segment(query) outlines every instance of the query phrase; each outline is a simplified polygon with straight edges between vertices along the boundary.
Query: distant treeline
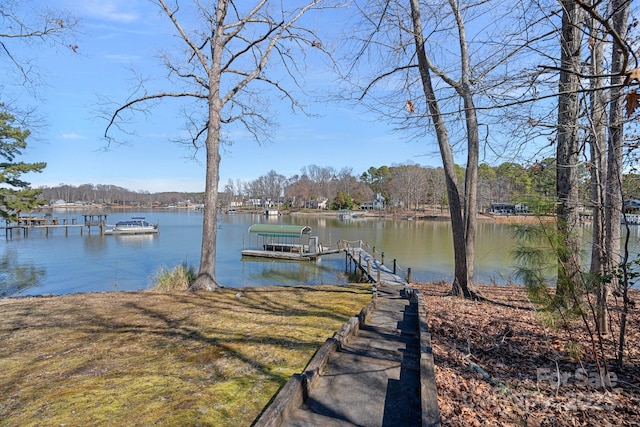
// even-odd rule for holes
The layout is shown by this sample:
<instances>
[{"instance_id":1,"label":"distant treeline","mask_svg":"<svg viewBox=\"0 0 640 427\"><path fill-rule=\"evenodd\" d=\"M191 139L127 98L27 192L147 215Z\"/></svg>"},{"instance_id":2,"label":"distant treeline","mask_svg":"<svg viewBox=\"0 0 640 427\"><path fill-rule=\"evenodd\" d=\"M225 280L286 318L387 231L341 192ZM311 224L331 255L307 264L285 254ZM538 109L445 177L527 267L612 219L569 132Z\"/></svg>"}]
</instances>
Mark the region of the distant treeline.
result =
<instances>
[{"instance_id":1,"label":"distant treeline","mask_svg":"<svg viewBox=\"0 0 640 427\"><path fill-rule=\"evenodd\" d=\"M78 186L63 184L53 187L39 187L42 192L40 197L44 199L49 203L53 203L57 201L64 201L68 203L80 203L87 204L92 203L133 206L174 205L186 204L188 202L192 204L198 204L203 203L203 193L177 192L167 192L151 193L147 191L134 191L121 187L113 185L93 184L83 184Z\"/></svg>"},{"instance_id":2,"label":"distant treeline","mask_svg":"<svg viewBox=\"0 0 640 427\"><path fill-rule=\"evenodd\" d=\"M252 181L229 180L220 194L219 201L220 207L239 206L285 206L297 208L349 209L365 205L371 206L372 202L382 199L386 208L417 209L424 205L439 206L447 205L446 189L442 167L426 167L414 164L372 167L359 175L354 174L352 168L337 169L312 165L303 167L299 174L287 177L272 171ZM480 210L485 210L493 203L507 202L511 203L537 199L547 199L555 197L555 159L547 158L525 166L509 161L496 166L481 164L479 168L478 202ZM199 204L203 202L203 193L134 191L114 185L86 184L77 186L62 184L55 187L41 187L42 197L50 203L61 200L71 203L100 203L116 205L138 206ZM640 199L640 174L625 174L624 178L625 198L630 199ZM589 196L589 171L585 165L580 171L582 200L587 203ZM464 168L458 167L460 180L464 175Z\"/></svg>"}]
</instances>

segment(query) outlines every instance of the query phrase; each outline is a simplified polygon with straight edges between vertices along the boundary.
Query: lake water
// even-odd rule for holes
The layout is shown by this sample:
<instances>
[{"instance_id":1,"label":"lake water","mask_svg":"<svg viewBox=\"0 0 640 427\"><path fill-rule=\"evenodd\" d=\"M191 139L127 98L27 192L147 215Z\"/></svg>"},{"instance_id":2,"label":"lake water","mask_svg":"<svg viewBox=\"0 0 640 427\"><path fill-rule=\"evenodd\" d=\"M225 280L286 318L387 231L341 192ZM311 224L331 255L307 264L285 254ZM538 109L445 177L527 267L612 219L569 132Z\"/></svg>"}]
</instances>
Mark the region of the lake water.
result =
<instances>
[{"instance_id":1,"label":"lake water","mask_svg":"<svg viewBox=\"0 0 640 427\"><path fill-rule=\"evenodd\" d=\"M12 239L0 238L0 296L5 294L24 295L148 289L154 276L162 267L171 268L184 262L198 267L202 232L202 215L199 211L170 210L162 211L108 213L108 224L142 215L151 223L160 222L160 231L157 235L101 236L94 227L90 236L85 227L81 236L78 228L70 228L66 236L64 229L50 230L47 236L42 230L30 230L28 238L15 233ZM297 285L346 284L348 280L344 254L324 256L317 262L277 261L241 257L241 250L255 245L247 231L250 225L260 222L307 225L312 227L312 235L318 235L321 243L335 247L337 240L362 241L385 255L385 263L390 266L395 258L403 275L410 266L414 281L423 282L453 279L453 252L450 223L446 221L414 221L372 218L359 218L345 221L335 217L313 216L288 216L269 217L247 214L221 214L218 218L218 229L216 271L218 283L230 287L277 285ZM476 256L476 282L505 284L512 278L514 269L510 253L515 243L507 224L479 223L477 233ZM54 217L78 218L78 224L83 222L82 212L54 212ZM636 233L631 239L637 247L638 237Z\"/></svg>"}]
</instances>

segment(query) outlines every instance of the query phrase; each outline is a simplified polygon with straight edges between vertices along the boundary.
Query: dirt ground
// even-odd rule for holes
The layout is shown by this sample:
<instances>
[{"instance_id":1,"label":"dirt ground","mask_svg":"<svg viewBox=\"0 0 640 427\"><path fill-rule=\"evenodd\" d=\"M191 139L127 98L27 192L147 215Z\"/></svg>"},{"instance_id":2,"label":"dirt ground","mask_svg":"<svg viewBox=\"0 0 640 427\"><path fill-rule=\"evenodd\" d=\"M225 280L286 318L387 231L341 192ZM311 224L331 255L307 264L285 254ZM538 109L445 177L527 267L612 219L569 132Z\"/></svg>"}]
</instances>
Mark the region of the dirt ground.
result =
<instances>
[{"instance_id":1,"label":"dirt ground","mask_svg":"<svg viewBox=\"0 0 640 427\"><path fill-rule=\"evenodd\" d=\"M436 367L436 380L443 426L640 426L640 308L632 309L628 321L623 367L618 367L613 359L607 362L612 387L603 391L598 370L591 357L591 344L580 322L574 322L569 330L559 329L545 324L528 299L522 286L479 286L480 291L489 301L482 302L461 300L447 295L450 284L416 285L425 297ZM607 355L614 358L617 335L606 337L603 347ZM631 297L640 303L640 292L634 291ZM617 319L620 311L612 310L612 318ZM576 344L568 344L571 338Z\"/></svg>"}]
</instances>

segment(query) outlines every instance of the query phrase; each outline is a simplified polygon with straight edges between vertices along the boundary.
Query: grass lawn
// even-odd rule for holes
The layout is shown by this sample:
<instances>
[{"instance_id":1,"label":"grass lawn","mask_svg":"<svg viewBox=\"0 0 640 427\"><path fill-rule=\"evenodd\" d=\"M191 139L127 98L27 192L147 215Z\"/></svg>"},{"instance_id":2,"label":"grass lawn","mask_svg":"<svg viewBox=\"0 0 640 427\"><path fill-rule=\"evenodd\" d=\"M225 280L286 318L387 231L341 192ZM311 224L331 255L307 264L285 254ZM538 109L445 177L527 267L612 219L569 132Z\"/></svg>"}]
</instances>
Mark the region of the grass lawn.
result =
<instances>
[{"instance_id":1,"label":"grass lawn","mask_svg":"<svg viewBox=\"0 0 640 427\"><path fill-rule=\"evenodd\" d=\"M320 345L371 300L370 285L246 288L240 296L237 289L196 293L163 293L148 291L80 294L0 300L0 426L162 425L189 426L249 426L293 373L301 372Z\"/></svg>"}]
</instances>

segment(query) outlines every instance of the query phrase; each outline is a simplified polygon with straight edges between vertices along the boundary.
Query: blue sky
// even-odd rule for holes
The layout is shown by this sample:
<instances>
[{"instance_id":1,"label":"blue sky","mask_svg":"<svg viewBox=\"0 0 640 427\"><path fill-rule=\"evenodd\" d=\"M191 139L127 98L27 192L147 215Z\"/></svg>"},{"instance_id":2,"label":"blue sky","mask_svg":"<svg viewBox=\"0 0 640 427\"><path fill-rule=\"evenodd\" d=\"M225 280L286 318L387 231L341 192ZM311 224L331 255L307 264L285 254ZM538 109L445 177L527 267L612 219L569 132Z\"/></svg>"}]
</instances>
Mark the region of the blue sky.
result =
<instances>
[{"instance_id":1,"label":"blue sky","mask_svg":"<svg viewBox=\"0 0 640 427\"><path fill-rule=\"evenodd\" d=\"M160 50L178 42L167 20L147 0L52 0L47 2L50 8L67 10L80 19L77 54L66 48L44 44L14 47L16 56L24 60L32 59L39 76L38 98L32 97L29 91L17 88L21 101L37 108L37 114L45 120L36 130L21 160L29 162L43 161L49 164L42 174L30 174L25 177L34 187L67 184L115 184L132 190L161 191L204 191L204 152L199 153L193 160L193 152L172 140L183 131L184 121L170 104L153 108L148 115L138 115L127 129L135 133L128 145L111 145L107 151L103 137L106 122L97 115L98 104L108 98L116 102L126 99L133 81L133 69L150 74L164 72L156 55ZM357 177L371 166L403 164L410 162L437 167L440 163L433 140L409 141L375 115L356 105L343 105L305 101L315 118L291 113L282 107L270 142L260 146L251 139L239 136L222 153L220 180L221 188L229 179L249 181L273 170L288 177L297 173L306 165L330 166L337 169L350 166ZM331 90L332 78L321 66L313 71L320 77L314 85L326 84L327 93ZM3 75L15 82L15 74L6 69Z\"/></svg>"}]
</instances>

